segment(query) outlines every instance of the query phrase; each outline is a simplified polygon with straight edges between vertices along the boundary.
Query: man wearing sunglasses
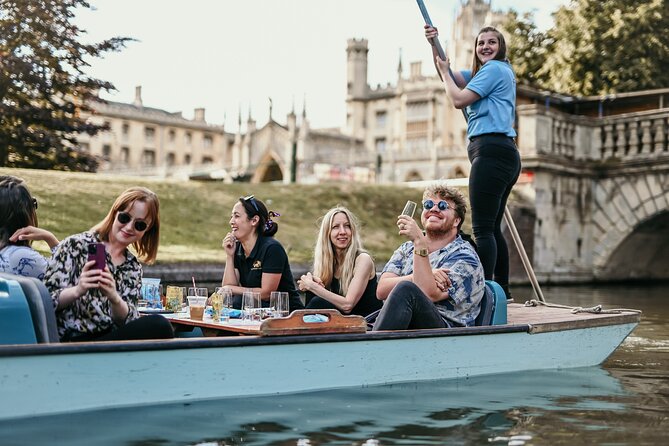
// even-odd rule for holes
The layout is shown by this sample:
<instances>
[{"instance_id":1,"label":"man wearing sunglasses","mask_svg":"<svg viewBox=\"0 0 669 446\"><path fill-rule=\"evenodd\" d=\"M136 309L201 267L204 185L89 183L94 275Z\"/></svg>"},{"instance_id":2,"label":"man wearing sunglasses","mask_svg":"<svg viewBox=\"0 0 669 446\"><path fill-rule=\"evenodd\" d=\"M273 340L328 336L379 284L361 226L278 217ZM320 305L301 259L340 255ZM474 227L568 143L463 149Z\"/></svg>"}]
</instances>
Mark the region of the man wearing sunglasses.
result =
<instances>
[{"instance_id":1,"label":"man wearing sunglasses","mask_svg":"<svg viewBox=\"0 0 669 446\"><path fill-rule=\"evenodd\" d=\"M422 230L411 216L399 215L397 222L399 233L408 239L394 253L384 268L377 289L377 298L386 301L374 325L374 330L392 330L438 328L473 325L480 309L480 302L484 292L485 283L482 265L472 245L463 239L459 234L466 212L466 201L459 191L446 186L445 182L435 182L427 187L423 194L423 209L421 215Z\"/></svg>"}]
</instances>

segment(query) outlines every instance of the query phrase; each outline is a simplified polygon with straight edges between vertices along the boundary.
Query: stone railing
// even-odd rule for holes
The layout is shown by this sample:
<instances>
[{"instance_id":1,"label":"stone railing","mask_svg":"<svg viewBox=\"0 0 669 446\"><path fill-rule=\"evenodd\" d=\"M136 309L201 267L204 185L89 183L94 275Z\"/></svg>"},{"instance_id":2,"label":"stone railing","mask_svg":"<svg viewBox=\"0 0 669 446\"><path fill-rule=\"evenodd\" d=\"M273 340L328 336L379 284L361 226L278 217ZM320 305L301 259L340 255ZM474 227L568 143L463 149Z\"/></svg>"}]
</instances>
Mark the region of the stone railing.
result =
<instances>
[{"instance_id":1,"label":"stone railing","mask_svg":"<svg viewBox=\"0 0 669 446\"><path fill-rule=\"evenodd\" d=\"M518 106L518 143L522 156L531 158L544 155L571 160L612 161L610 160L627 161L634 160L646 161L669 156L669 109L646 111L599 118L571 115L551 110L546 110L543 106L533 105Z\"/></svg>"},{"instance_id":2,"label":"stone railing","mask_svg":"<svg viewBox=\"0 0 669 446\"><path fill-rule=\"evenodd\" d=\"M602 118L601 123L596 129L595 134L599 133L599 141L601 145L601 161L617 158L621 160L646 160L669 155L668 147L669 115L669 110L664 109L659 111L642 112L611 117Z\"/></svg>"}]
</instances>

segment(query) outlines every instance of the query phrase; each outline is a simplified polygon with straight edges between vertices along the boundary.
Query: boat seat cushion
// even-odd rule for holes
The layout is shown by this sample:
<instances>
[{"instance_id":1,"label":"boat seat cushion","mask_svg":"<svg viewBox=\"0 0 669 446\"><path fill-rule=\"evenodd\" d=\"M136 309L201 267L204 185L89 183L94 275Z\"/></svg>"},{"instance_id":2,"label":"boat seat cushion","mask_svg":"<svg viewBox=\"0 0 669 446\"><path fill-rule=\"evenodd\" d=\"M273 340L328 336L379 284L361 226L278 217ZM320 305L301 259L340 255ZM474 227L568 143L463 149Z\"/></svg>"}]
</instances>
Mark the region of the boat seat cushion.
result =
<instances>
[{"instance_id":1,"label":"boat seat cushion","mask_svg":"<svg viewBox=\"0 0 669 446\"><path fill-rule=\"evenodd\" d=\"M13 344L36 344L36 339L35 333L32 322L30 310L20 284L15 280L0 277L0 344L10 345Z\"/></svg>"},{"instance_id":2,"label":"boat seat cushion","mask_svg":"<svg viewBox=\"0 0 669 446\"><path fill-rule=\"evenodd\" d=\"M10 274L8 273L0 273L0 277L18 282L25 296L30 312L34 330L38 343L58 343L59 339L53 302L44 284L37 278Z\"/></svg>"},{"instance_id":3,"label":"boat seat cushion","mask_svg":"<svg viewBox=\"0 0 669 446\"><path fill-rule=\"evenodd\" d=\"M500 285L493 281L487 280L485 287L485 291L481 301L481 309L475 321L475 326L496 325L502 325L507 323L507 317L506 296Z\"/></svg>"}]
</instances>

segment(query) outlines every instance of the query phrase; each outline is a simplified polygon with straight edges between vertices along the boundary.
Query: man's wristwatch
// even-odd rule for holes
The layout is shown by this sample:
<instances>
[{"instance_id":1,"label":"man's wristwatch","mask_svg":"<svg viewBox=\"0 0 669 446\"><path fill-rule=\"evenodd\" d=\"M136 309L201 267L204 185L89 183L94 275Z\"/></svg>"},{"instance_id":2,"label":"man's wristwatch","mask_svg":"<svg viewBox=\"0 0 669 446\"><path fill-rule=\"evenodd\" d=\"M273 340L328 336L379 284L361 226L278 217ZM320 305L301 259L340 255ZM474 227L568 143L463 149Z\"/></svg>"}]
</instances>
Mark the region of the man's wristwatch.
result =
<instances>
[{"instance_id":1,"label":"man's wristwatch","mask_svg":"<svg viewBox=\"0 0 669 446\"><path fill-rule=\"evenodd\" d=\"M427 257L429 254L428 250L427 248L423 248L421 249L414 249L414 252L415 254L423 257Z\"/></svg>"}]
</instances>

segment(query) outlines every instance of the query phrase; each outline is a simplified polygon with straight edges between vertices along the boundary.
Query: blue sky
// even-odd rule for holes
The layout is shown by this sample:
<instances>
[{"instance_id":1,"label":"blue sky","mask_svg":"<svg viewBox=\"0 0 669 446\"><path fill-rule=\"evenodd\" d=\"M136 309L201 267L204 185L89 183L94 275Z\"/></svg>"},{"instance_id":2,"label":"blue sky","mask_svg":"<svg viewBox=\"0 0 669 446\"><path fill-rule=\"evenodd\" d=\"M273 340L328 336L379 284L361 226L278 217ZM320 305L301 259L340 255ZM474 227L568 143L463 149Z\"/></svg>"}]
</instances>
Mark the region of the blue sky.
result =
<instances>
[{"instance_id":1,"label":"blue sky","mask_svg":"<svg viewBox=\"0 0 669 446\"><path fill-rule=\"evenodd\" d=\"M102 96L113 101L132 102L135 86L141 85L144 105L172 111L182 111L185 117L191 118L194 108L205 107L207 122L226 125L226 131L237 131L237 116L240 106L245 123L249 108L260 126L267 122L269 97L273 99L275 120L283 122L294 101L299 114L305 96L311 127L340 127L345 123L346 39L363 37L369 39L368 79L371 84L394 82L399 51L401 47L406 71L410 62L421 60L425 68L431 66L430 53L422 33L422 20L415 0L90 0L96 11L84 11L77 15L77 23L88 32L88 39L95 41L114 36L126 36L138 39L122 51L92 62L91 75L113 82L119 91ZM521 12L534 10L537 26L547 28L552 22L551 13L568 0L516 1L492 0L493 9L507 10L510 6ZM446 37L460 0L424 0L433 20Z\"/></svg>"}]
</instances>

